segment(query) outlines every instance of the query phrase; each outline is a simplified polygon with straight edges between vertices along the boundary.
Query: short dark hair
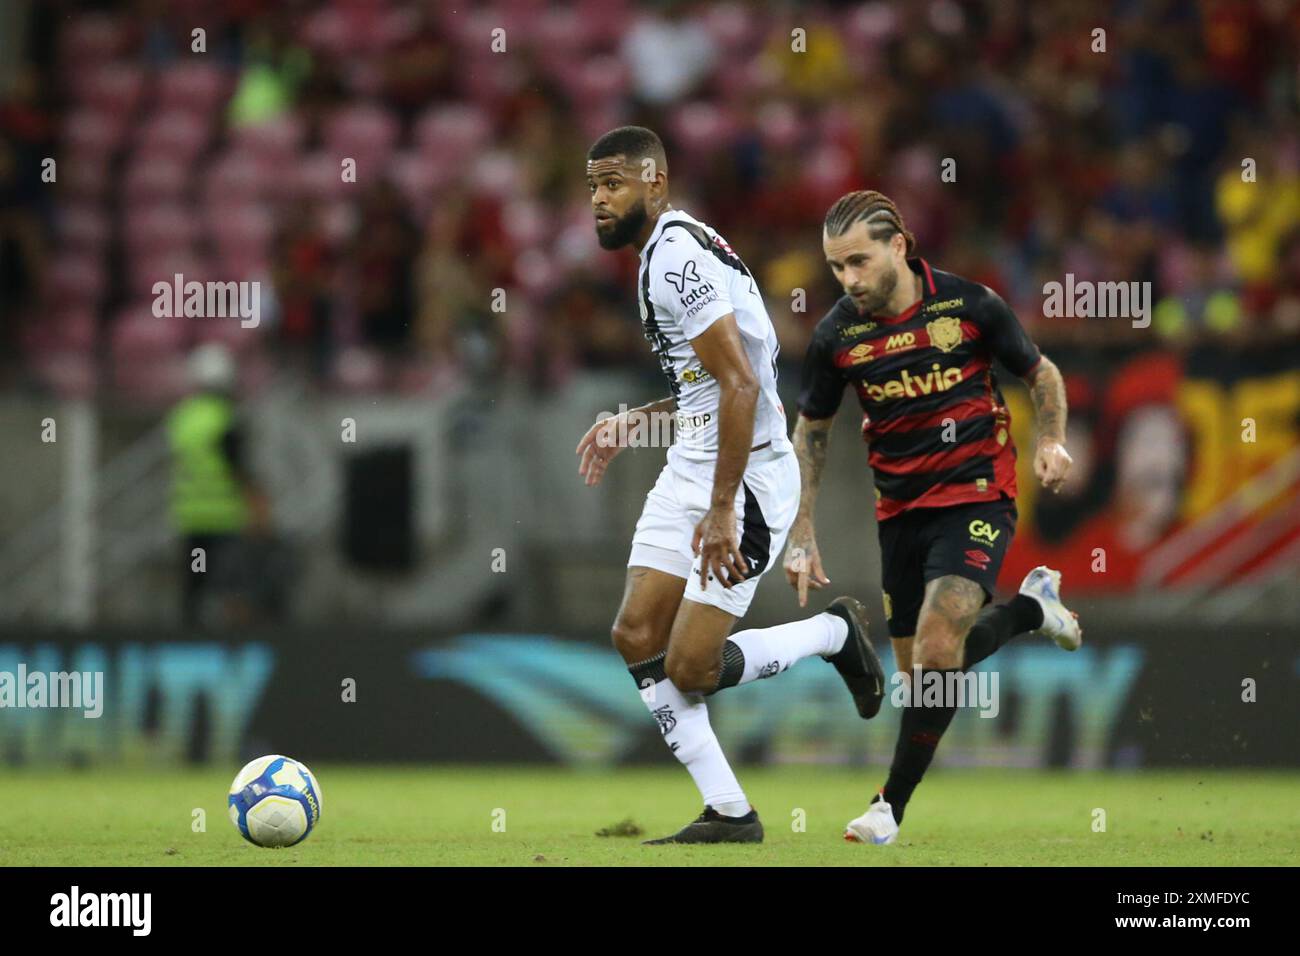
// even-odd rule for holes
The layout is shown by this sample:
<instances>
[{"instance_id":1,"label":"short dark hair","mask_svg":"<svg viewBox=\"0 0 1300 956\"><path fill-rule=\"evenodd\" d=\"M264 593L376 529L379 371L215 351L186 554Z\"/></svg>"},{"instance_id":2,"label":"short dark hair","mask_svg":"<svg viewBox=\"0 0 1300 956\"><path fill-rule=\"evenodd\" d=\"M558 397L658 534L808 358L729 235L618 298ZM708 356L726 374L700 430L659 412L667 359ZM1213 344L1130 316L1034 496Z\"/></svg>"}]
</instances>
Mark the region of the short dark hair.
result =
<instances>
[{"instance_id":1,"label":"short dark hair","mask_svg":"<svg viewBox=\"0 0 1300 956\"><path fill-rule=\"evenodd\" d=\"M835 202L827 213L823 228L829 237L843 236L858 220L867 221L868 235L874 240L887 240L897 233L902 233L906 243L906 255L910 256L914 253L916 244L913 234L907 230L900 214L893 201L883 194L872 190L858 190L845 195Z\"/></svg>"},{"instance_id":2,"label":"short dark hair","mask_svg":"<svg viewBox=\"0 0 1300 956\"><path fill-rule=\"evenodd\" d=\"M601 136L590 148L587 155L589 161L623 154L630 164L651 157L657 170L667 171L666 155L663 144L658 135L648 128L636 126L622 126L609 131Z\"/></svg>"}]
</instances>

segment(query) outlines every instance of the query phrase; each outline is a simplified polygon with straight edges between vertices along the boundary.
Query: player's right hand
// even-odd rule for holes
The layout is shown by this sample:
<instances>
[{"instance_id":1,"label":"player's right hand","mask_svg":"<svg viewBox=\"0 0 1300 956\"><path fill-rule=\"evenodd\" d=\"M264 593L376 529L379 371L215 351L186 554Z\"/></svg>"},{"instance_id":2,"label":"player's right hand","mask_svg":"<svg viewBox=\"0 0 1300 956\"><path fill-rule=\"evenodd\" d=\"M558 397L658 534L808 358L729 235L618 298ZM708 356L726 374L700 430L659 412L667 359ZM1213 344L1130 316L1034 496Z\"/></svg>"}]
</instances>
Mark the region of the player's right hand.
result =
<instances>
[{"instance_id":1,"label":"player's right hand","mask_svg":"<svg viewBox=\"0 0 1300 956\"><path fill-rule=\"evenodd\" d=\"M809 587L820 589L830 584L823 570L818 549L811 531L806 531L796 528L791 533L784 563L784 569L789 583L797 590L800 608L806 606Z\"/></svg>"},{"instance_id":2,"label":"player's right hand","mask_svg":"<svg viewBox=\"0 0 1300 956\"><path fill-rule=\"evenodd\" d=\"M619 444L621 438L625 438L628 432L627 427L619 429L620 416L611 416L595 423L582 438L575 451L581 458L578 473L589 487L599 483L610 461L623 450L624 445Z\"/></svg>"}]
</instances>

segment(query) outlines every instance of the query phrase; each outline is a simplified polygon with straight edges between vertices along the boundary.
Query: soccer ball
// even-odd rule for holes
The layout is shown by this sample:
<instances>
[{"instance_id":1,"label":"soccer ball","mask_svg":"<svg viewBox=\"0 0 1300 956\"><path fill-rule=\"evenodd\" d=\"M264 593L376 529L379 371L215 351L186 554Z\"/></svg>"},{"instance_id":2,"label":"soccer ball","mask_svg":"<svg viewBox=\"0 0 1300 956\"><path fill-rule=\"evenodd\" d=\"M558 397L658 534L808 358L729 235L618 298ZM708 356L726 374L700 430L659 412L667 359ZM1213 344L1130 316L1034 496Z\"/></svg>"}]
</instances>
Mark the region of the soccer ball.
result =
<instances>
[{"instance_id":1,"label":"soccer ball","mask_svg":"<svg viewBox=\"0 0 1300 956\"><path fill-rule=\"evenodd\" d=\"M244 838L258 846L275 848L292 846L302 841L311 833L319 819L323 806L323 794L315 777L305 765L291 758L280 755L271 755L255 759L243 767L232 783L229 796L229 817Z\"/></svg>"}]
</instances>

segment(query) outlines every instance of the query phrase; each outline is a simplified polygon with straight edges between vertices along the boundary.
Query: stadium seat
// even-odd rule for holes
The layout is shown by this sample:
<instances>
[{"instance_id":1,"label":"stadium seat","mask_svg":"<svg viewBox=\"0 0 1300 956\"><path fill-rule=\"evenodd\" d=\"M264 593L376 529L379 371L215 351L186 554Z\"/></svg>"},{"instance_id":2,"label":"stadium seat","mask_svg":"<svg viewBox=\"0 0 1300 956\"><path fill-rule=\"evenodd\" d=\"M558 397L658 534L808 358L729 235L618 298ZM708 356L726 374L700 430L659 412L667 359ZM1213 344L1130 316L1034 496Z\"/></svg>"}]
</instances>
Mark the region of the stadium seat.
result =
<instances>
[{"instance_id":1,"label":"stadium seat","mask_svg":"<svg viewBox=\"0 0 1300 956\"><path fill-rule=\"evenodd\" d=\"M60 51L62 62L66 64L97 63L107 61L125 50L126 29L120 20L108 14L84 13L72 20L61 32Z\"/></svg>"},{"instance_id":2,"label":"stadium seat","mask_svg":"<svg viewBox=\"0 0 1300 956\"><path fill-rule=\"evenodd\" d=\"M145 72L139 67L128 63L116 62L88 62L74 67L71 76L71 85L79 102L97 111L108 111L125 117L132 113L140 101L145 84Z\"/></svg>"},{"instance_id":3,"label":"stadium seat","mask_svg":"<svg viewBox=\"0 0 1300 956\"><path fill-rule=\"evenodd\" d=\"M60 206L56 213L56 235L61 249L96 252L102 249L109 237L110 225L108 215L96 202L69 200Z\"/></svg>"},{"instance_id":4,"label":"stadium seat","mask_svg":"<svg viewBox=\"0 0 1300 956\"><path fill-rule=\"evenodd\" d=\"M213 112L233 86L233 76L213 62L184 61L163 70L157 79L158 107L163 110L178 110L203 115Z\"/></svg>"},{"instance_id":5,"label":"stadium seat","mask_svg":"<svg viewBox=\"0 0 1300 956\"><path fill-rule=\"evenodd\" d=\"M345 107L330 117L326 124L324 136L326 150L339 159L350 157L357 160L358 166L371 164L377 171L385 164L396 142L400 127L398 120L390 111L371 103Z\"/></svg>"},{"instance_id":6,"label":"stadium seat","mask_svg":"<svg viewBox=\"0 0 1300 956\"><path fill-rule=\"evenodd\" d=\"M187 162L193 161L205 147L210 137L210 125L206 120L186 111L173 109L165 112L155 113L142 123L136 138L140 150L154 150L163 152L176 159Z\"/></svg>"},{"instance_id":7,"label":"stadium seat","mask_svg":"<svg viewBox=\"0 0 1300 956\"><path fill-rule=\"evenodd\" d=\"M107 287L107 278L102 255L92 252L76 252L66 251L49 266L45 274L46 294L45 300L56 308L64 306L92 307L99 302Z\"/></svg>"},{"instance_id":8,"label":"stadium seat","mask_svg":"<svg viewBox=\"0 0 1300 956\"><path fill-rule=\"evenodd\" d=\"M189 164L168 157L159 151L153 151L138 155L128 164L124 186L124 191L129 204L133 205L164 200L178 200L190 187L191 168Z\"/></svg>"}]
</instances>

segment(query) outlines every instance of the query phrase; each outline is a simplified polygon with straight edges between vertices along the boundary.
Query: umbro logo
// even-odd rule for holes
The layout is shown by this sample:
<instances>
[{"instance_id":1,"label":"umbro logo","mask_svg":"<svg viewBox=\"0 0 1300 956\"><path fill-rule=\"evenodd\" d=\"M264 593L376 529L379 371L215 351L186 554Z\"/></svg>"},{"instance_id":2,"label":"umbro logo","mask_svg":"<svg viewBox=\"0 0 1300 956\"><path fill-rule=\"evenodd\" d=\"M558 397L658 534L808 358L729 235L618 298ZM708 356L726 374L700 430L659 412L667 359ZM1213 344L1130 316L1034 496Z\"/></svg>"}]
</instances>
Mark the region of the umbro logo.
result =
<instances>
[{"instance_id":1,"label":"umbro logo","mask_svg":"<svg viewBox=\"0 0 1300 956\"><path fill-rule=\"evenodd\" d=\"M676 289L679 293L683 292L688 282L695 283L701 281L698 273L696 264L694 260L690 260L680 273L670 271L666 273L666 278Z\"/></svg>"}]
</instances>

